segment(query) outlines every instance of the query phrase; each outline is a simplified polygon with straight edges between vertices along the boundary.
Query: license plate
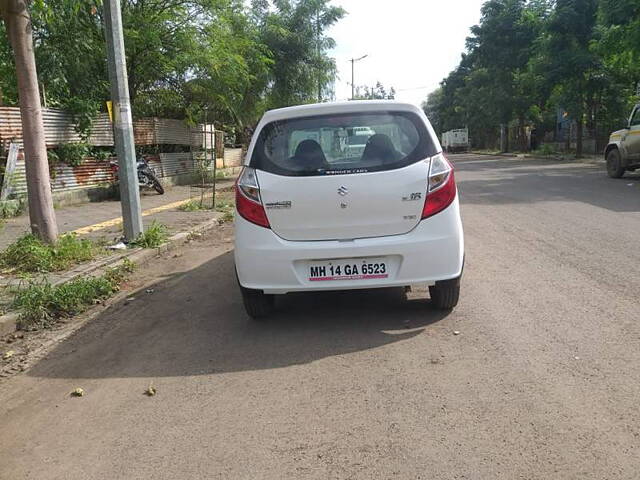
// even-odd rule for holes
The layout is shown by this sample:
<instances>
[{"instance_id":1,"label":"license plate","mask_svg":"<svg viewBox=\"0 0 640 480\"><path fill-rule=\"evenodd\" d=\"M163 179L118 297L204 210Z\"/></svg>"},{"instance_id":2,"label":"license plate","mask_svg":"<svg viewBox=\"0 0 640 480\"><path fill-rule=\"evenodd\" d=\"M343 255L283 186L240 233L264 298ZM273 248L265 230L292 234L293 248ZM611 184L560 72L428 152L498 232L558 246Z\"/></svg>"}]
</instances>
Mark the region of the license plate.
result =
<instances>
[{"instance_id":1,"label":"license plate","mask_svg":"<svg viewBox=\"0 0 640 480\"><path fill-rule=\"evenodd\" d=\"M377 279L384 279L389 277L389 266L386 258L369 258L365 259L344 259L324 261L318 261L310 262L308 267L309 277L309 281L319 282L324 281L366 280Z\"/></svg>"}]
</instances>

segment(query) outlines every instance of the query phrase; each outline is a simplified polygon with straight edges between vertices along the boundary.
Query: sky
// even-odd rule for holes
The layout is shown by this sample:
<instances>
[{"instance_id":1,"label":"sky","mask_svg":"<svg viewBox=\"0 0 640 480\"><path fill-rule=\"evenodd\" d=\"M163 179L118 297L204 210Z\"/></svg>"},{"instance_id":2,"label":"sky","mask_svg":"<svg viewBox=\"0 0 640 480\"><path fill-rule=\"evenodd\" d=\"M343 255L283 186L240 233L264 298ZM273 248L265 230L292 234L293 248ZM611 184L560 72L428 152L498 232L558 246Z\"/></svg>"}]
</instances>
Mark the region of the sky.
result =
<instances>
[{"instance_id":1,"label":"sky","mask_svg":"<svg viewBox=\"0 0 640 480\"><path fill-rule=\"evenodd\" d=\"M351 64L348 59L369 55L355 65L355 84L373 86L379 80L388 88L392 85L397 91L396 99L420 105L430 92L436 89L443 78L458 65L471 26L477 24L480 18L480 10L484 0L333 0L333 4L344 8L349 13L328 32L338 44L330 54L335 58L339 77L336 83L336 100L348 100L351 95Z\"/></svg>"}]
</instances>

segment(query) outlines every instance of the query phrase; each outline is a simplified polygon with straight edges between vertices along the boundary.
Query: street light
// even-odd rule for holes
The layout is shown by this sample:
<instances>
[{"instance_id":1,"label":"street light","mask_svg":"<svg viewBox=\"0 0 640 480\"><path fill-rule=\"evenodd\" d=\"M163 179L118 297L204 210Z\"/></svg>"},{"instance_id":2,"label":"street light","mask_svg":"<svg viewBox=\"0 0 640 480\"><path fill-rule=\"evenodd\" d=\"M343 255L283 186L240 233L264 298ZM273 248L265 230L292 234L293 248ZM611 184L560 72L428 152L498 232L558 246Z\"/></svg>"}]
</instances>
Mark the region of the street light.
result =
<instances>
[{"instance_id":1,"label":"street light","mask_svg":"<svg viewBox=\"0 0 640 480\"><path fill-rule=\"evenodd\" d=\"M351 99L354 100L355 98L355 83L354 76L355 78L354 71L354 67L355 63L369 56L366 54L358 58L353 58L349 60L352 64L352 77L351 81L352 91L352 95Z\"/></svg>"}]
</instances>

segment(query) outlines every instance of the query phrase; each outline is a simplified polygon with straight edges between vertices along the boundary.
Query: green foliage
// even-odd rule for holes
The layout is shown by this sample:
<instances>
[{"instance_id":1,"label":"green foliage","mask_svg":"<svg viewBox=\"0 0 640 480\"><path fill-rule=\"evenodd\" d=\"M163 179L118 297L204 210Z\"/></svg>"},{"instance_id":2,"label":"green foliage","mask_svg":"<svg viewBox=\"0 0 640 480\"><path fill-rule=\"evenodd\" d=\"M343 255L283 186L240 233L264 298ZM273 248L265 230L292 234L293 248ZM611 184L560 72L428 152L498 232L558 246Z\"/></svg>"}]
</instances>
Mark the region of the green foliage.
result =
<instances>
[{"instance_id":1,"label":"green foliage","mask_svg":"<svg viewBox=\"0 0 640 480\"><path fill-rule=\"evenodd\" d=\"M209 121L213 118L218 126L236 134L241 142L247 142L247 128L256 122L266 108L298 104L328 98L335 75L335 65L328 53L335 45L325 32L345 14L343 10L330 4L329 0L288 0L247 2L243 0L127 0L122 2L122 10L130 95L135 116L159 116L186 119L192 123L203 122L206 110ZM77 130L85 140L88 136L95 113L110 99L103 25L103 2L91 0L66 0L47 2L41 0L31 3L31 11L37 68L49 106L63 108L73 113ZM0 93L8 104L16 105L15 71L5 33L0 22Z\"/></svg>"},{"instance_id":2,"label":"green foliage","mask_svg":"<svg viewBox=\"0 0 640 480\"><path fill-rule=\"evenodd\" d=\"M110 149L98 148L92 148L91 152L91 156L92 156L97 160L103 162L114 156L114 152Z\"/></svg>"},{"instance_id":3,"label":"green foliage","mask_svg":"<svg viewBox=\"0 0 640 480\"><path fill-rule=\"evenodd\" d=\"M91 156L91 147L86 143L80 142L78 143L68 143L59 145L53 152L54 156L50 156L53 151L49 150L48 154L50 161L53 157L54 162L62 162L73 167L81 165L86 157Z\"/></svg>"},{"instance_id":4,"label":"green foliage","mask_svg":"<svg viewBox=\"0 0 640 480\"><path fill-rule=\"evenodd\" d=\"M205 210L206 208L202 203L196 200L191 200L185 203L184 203L178 207L178 210L186 212L192 212L196 211Z\"/></svg>"},{"instance_id":5,"label":"green foliage","mask_svg":"<svg viewBox=\"0 0 640 480\"><path fill-rule=\"evenodd\" d=\"M24 288L18 291L11 306L19 312L19 327L23 329L32 329L43 328L51 325L60 318L69 317L82 312L96 303L109 297L119 290L121 284L135 268L134 264L127 259L117 267L109 269L100 277L84 277L57 286L53 286L45 280L31 282Z\"/></svg>"},{"instance_id":6,"label":"green foliage","mask_svg":"<svg viewBox=\"0 0 640 480\"><path fill-rule=\"evenodd\" d=\"M235 202L223 200L216 202L215 210L223 214L220 218L220 221L225 222L229 222L233 221L234 217L235 209Z\"/></svg>"},{"instance_id":7,"label":"green foliage","mask_svg":"<svg viewBox=\"0 0 640 480\"><path fill-rule=\"evenodd\" d=\"M168 231L166 226L154 220L148 228L142 233L138 237L132 244L132 245L144 248L158 248L168 240Z\"/></svg>"},{"instance_id":8,"label":"green foliage","mask_svg":"<svg viewBox=\"0 0 640 480\"><path fill-rule=\"evenodd\" d=\"M97 246L89 240L79 238L73 234L67 234L60 236L57 242L53 245L46 244L32 234L27 234L8 246L6 250L0 253L0 265L5 268L11 269L17 273L51 272L65 270L76 264L90 260L97 254Z\"/></svg>"},{"instance_id":9,"label":"green foliage","mask_svg":"<svg viewBox=\"0 0 640 480\"><path fill-rule=\"evenodd\" d=\"M558 153L555 148L552 144L542 144L541 147L534 152L535 154L543 156L550 156L554 155Z\"/></svg>"},{"instance_id":10,"label":"green foliage","mask_svg":"<svg viewBox=\"0 0 640 480\"><path fill-rule=\"evenodd\" d=\"M496 148L501 124L517 126L519 141L524 142L524 126L529 125L537 127L540 139L547 132L555 132L558 113L565 113L578 124L578 133L584 128L604 142L612 129L619 128L636 98L634 93L640 79L640 4L634 0L488 0L483 5L480 23L473 27L460 63L441 83L441 88L429 96L423 107L439 132L468 126L475 148Z\"/></svg>"},{"instance_id":11,"label":"green foliage","mask_svg":"<svg viewBox=\"0 0 640 480\"><path fill-rule=\"evenodd\" d=\"M281 107L320 101L326 97L328 88L335 77L336 68L333 60L326 53L335 46L335 42L324 34L326 30L341 19L346 13L342 8L331 5L329 0L280 0L275 2L272 9L268 9L268 2L254 2L252 11L260 32L260 37L271 53L273 60L270 76L272 86L268 101L270 107Z\"/></svg>"},{"instance_id":12,"label":"green foliage","mask_svg":"<svg viewBox=\"0 0 640 480\"><path fill-rule=\"evenodd\" d=\"M99 112L99 104L96 100L73 97L65 103L65 109L74 115L75 128L84 141L89 138L96 114Z\"/></svg>"},{"instance_id":13,"label":"green foliage","mask_svg":"<svg viewBox=\"0 0 640 480\"><path fill-rule=\"evenodd\" d=\"M0 202L0 218L4 219L11 218L19 216L24 212L25 208L25 204L21 199L12 200L4 201Z\"/></svg>"},{"instance_id":14,"label":"green foliage","mask_svg":"<svg viewBox=\"0 0 640 480\"><path fill-rule=\"evenodd\" d=\"M366 86L357 88L356 93L355 100L391 100L395 99L396 92L394 87L390 87L388 91L387 90L382 83L378 81L374 87L370 87Z\"/></svg>"}]
</instances>

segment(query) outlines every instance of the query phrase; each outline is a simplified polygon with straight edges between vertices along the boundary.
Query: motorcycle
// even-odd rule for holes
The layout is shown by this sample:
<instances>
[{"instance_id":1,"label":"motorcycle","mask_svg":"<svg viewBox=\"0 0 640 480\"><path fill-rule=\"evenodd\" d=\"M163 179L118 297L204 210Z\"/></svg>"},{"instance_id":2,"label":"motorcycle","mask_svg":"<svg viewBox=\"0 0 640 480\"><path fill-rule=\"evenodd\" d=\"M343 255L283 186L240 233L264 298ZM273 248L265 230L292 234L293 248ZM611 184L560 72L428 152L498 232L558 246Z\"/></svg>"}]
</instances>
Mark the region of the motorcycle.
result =
<instances>
[{"instance_id":1,"label":"motorcycle","mask_svg":"<svg viewBox=\"0 0 640 480\"><path fill-rule=\"evenodd\" d=\"M137 160L137 166L138 184L140 188L152 188L160 195L164 194L164 188L158 179L155 175L144 157L139 157ZM119 167L118 162L112 160L110 163L116 183L120 180L118 175Z\"/></svg>"}]
</instances>

